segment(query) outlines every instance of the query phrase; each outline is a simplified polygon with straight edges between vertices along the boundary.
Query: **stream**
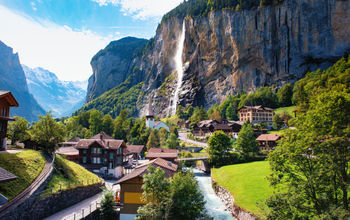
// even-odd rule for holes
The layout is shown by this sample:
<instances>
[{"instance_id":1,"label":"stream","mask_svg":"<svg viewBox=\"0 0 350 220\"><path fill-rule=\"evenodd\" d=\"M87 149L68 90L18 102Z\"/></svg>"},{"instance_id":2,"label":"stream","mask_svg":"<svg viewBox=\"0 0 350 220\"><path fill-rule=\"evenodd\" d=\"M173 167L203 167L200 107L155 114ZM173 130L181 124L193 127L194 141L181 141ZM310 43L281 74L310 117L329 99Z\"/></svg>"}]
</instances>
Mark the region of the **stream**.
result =
<instances>
[{"instance_id":1,"label":"stream","mask_svg":"<svg viewBox=\"0 0 350 220\"><path fill-rule=\"evenodd\" d=\"M215 220L235 220L235 219L228 210L226 212L226 208L219 197L216 195L212 187L211 182L211 177L206 174L203 172L197 169L193 169L193 171L195 175L195 179L197 180L199 187L202 192L204 196L204 199L206 202L205 206L207 211L210 216L214 217Z\"/></svg>"}]
</instances>

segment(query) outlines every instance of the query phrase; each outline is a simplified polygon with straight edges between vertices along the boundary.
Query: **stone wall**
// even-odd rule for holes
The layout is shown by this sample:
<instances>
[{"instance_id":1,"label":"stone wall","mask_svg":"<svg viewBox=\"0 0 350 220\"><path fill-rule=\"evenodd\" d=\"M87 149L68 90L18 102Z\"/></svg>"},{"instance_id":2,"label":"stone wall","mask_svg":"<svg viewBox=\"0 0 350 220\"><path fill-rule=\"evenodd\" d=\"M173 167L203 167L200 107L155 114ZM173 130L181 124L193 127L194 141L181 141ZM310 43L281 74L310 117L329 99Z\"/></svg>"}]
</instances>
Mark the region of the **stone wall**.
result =
<instances>
[{"instance_id":1,"label":"stone wall","mask_svg":"<svg viewBox=\"0 0 350 220\"><path fill-rule=\"evenodd\" d=\"M71 190L63 191L60 193L42 199L38 199L42 190L38 190L39 193L34 195L20 206L13 210L5 216L7 220L18 219L42 219L51 215L59 211L77 203L98 193L102 191L101 187L105 183L83 187L79 187ZM47 186L44 183L43 186ZM48 182L50 179L48 177Z\"/></svg>"},{"instance_id":2,"label":"stone wall","mask_svg":"<svg viewBox=\"0 0 350 220\"><path fill-rule=\"evenodd\" d=\"M71 190L63 191L60 193L52 195L52 196L41 199L35 202L28 214L31 218L40 219L47 217L57 212L75 204L95 195L103 191L101 188L105 183L83 187L79 187Z\"/></svg>"},{"instance_id":3,"label":"stone wall","mask_svg":"<svg viewBox=\"0 0 350 220\"><path fill-rule=\"evenodd\" d=\"M212 180L212 185L216 194L223 202L228 211L239 220L254 220L257 218L253 216L253 215L239 207L234 204L234 199L232 195L230 194L228 190L221 186L218 186L214 180Z\"/></svg>"}]
</instances>

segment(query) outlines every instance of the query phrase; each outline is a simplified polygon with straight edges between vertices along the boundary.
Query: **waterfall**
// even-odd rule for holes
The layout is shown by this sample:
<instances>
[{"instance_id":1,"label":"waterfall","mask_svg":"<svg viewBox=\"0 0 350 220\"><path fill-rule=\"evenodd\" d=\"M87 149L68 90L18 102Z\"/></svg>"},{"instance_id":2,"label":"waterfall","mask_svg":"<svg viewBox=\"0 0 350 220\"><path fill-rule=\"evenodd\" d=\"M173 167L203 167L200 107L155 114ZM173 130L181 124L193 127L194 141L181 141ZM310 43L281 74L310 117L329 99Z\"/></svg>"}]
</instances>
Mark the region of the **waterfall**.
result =
<instances>
[{"instance_id":1,"label":"waterfall","mask_svg":"<svg viewBox=\"0 0 350 220\"><path fill-rule=\"evenodd\" d=\"M175 115L176 113L177 105L179 98L179 92L182 85L183 76L184 72L183 65L182 57L184 45L185 37L185 23L183 20L182 31L181 35L178 41L177 48L174 58L175 63L175 67L177 74L177 83L174 95L170 102L170 115Z\"/></svg>"}]
</instances>

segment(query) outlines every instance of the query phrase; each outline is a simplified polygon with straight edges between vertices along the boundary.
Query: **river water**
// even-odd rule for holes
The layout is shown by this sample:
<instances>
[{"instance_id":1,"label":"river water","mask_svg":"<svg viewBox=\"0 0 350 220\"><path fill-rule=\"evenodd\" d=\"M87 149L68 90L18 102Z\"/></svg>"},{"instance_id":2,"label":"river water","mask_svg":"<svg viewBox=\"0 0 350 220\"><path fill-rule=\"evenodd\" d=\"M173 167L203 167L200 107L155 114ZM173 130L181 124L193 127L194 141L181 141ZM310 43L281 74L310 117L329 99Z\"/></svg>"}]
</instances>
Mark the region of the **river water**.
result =
<instances>
[{"instance_id":1,"label":"river water","mask_svg":"<svg viewBox=\"0 0 350 220\"><path fill-rule=\"evenodd\" d=\"M207 211L210 216L214 217L215 220L235 220L235 218L229 213L231 212L224 210L226 209L223 203L220 198L216 195L212 187L211 182L211 177L207 175L201 171L197 169L193 169L193 171L195 175L195 179L197 180L199 187L202 192L204 196L204 200L206 201L206 207Z\"/></svg>"}]
</instances>

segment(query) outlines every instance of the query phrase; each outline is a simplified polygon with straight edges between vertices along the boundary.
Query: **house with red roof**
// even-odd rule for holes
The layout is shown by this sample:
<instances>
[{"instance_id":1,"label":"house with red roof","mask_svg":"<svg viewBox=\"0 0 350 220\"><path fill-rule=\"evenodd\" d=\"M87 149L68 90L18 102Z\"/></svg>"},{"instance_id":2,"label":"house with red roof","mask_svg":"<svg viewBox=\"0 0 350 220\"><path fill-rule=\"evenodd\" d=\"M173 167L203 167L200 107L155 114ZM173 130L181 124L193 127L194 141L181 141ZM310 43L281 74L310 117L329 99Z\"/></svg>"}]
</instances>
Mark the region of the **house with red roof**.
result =
<instances>
[{"instance_id":1,"label":"house with red roof","mask_svg":"<svg viewBox=\"0 0 350 220\"><path fill-rule=\"evenodd\" d=\"M127 161L126 150L127 146L123 140L116 140L109 136L103 132L96 135L89 139L83 139L78 142L75 148L79 151L79 156L78 160L81 165L90 170L111 175L117 178L123 176L123 162Z\"/></svg>"},{"instance_id":2,"label":"house with red roof","mask_svg":"<svg viewBox=\"0 0 350 220\"><path fill-rule=\"evenodd\" d=\"M6 145L7 147L6 141L7 131L8 121L14 121L15 119L11 117L9 111L10 111L10 107L18 107L19 105L18 103L10 91L0 91L0 150L6 150Z\"/></svg>"},{"instance_id":3,"label":"house with red roof","mask_svg":"<svg viewBox=\"0 0 350 220\"><path fill-rule=\"evenodd\" d=\"M166 160L174 162L177 158L179 153L177 149L170 149L156 148L153 148L149 149L146 155L146 159L152 160L157 158L161 158Z\"/></svg>"},{"instance_id":4,"label":"house with red roof","mask_svg":"<svg viewBox=\"0 0 350 220\"><path fill-rule=\"evenodd\" d=\"M256 139L260 148L260 151L272 150L277 146L277 142L281 137L280 135L276 134L262 134Z\"/></svg>"},{"instance_id":5,"label":"house with red roof","mask_svg":"<svg viewBox=\"0 0 350 220\"><path fill-rule=\"evenodd\" d=\"M123 206L120 212L122 217L126 217L125 214L129 217L136 217L131 215L137 215L137 209L141 206L145 203L141 201L141 197L143 192L142 187L143 181L143 177L147 172L148 167L152 166L156 168L159 167L164 171L166 178L172 177L177 171L178 165L166 160L160 158L156 158L137 167L130 173L126 175L116 182L114 185L119 184L120 186L120 201Z\"/></svg>"}]
</instances>

